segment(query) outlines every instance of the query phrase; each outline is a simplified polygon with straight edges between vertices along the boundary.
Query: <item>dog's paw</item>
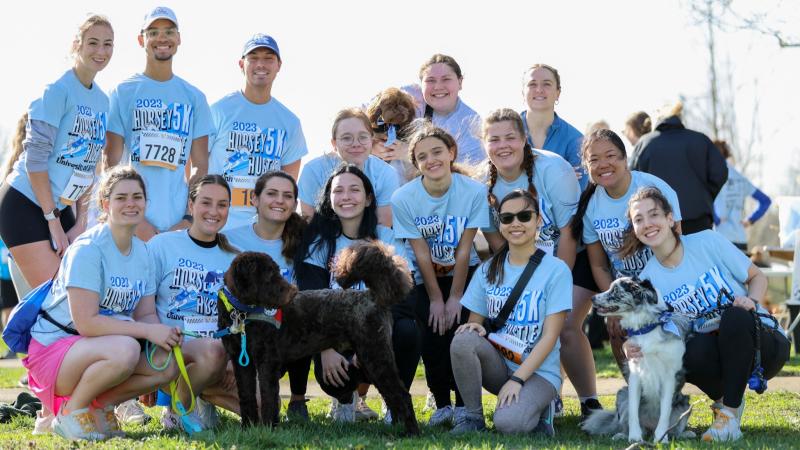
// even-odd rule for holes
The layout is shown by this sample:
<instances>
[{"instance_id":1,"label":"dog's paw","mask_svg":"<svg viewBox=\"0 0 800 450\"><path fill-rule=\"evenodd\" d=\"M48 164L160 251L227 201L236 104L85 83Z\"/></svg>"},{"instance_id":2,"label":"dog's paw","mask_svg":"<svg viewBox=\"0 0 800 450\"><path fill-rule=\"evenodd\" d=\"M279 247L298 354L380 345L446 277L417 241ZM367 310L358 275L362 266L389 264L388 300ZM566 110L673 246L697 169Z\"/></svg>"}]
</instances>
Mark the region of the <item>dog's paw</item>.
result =
<instances>
[{"instance_id":1,"label":"dog's paw","mask_svg":"<svg viewBox=\"0 0 800 450\"><path fill-rule=\"evenodd\" d=\"M628 436L628 442L630 443L643 442L643 437L642 432L643 431L639 430L638 431L634 430L635 431L629 431Z\"/></svg>"},{"instance_id":2,"label":"dog's paw","mask_svg":"<svg viewBox=\"0 0 800 450\"><path fill-rule=\"evenodd\" d=\"M624 433L620 432L621 433L615 433L617 434L613 435L612 440L622 440L626 439L626 435Z\"/></svg>"},{"instance_id":3,"label":"dog's paw","mask_svg":"<svg viewBox=\"0 0 800 450\"><path fill-rule=\"evenodd\" d=\"M655 444L662 443L668 443L669 441L669 437L667 431L667 427L662 428L664 429L658 428L654 431L653 439L659 439L660 436L660 441L654 441Z\"/></svg>"}]
</instances>

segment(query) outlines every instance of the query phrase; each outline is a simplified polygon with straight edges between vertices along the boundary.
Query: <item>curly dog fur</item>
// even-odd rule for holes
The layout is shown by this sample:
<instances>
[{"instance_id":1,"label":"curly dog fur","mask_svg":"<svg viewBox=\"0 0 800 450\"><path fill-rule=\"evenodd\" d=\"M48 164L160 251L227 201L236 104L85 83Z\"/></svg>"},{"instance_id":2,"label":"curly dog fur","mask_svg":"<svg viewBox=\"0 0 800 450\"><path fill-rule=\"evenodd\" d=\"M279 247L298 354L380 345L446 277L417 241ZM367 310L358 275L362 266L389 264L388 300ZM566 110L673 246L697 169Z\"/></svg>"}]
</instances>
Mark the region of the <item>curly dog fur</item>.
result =
<instances>
[{"instance_id":1,"label":"curly dog fur","mask_svg":"<svg viewBox=\"0 0 800 450\"><path fill-rule=\"evenodd\" d=\"M392 322L389 307L402 301L412 288L410 273L403 259L391 254L381 243L358 243L341 253L334 269L339 285L346 288L361 280L368 286L368 291L342 290L299 291L282 277L276 263L266 253L244 252L236 257L225 275L225 282L232 294L241 302L250 306L282 309L282 323L279 330L265 321L253 321L246 324L247 350L252 363L245 367L234 363L243 427L255 423L276 423L280 407L279 382L285 363L332 348L339 350L351 349L355 351L366 375L377 388L397 421L402 422L409 434L420 434L409 395L399 377L394 358L391 339ZM229 335L222 338L224 347L233 360L237 362L241 347L240 335ZM223 308L219 308L219 328L228 327L233 322ZM256 402L256 379L259 387L261 400L260 417Z\"/></svg>"}]
</instances>

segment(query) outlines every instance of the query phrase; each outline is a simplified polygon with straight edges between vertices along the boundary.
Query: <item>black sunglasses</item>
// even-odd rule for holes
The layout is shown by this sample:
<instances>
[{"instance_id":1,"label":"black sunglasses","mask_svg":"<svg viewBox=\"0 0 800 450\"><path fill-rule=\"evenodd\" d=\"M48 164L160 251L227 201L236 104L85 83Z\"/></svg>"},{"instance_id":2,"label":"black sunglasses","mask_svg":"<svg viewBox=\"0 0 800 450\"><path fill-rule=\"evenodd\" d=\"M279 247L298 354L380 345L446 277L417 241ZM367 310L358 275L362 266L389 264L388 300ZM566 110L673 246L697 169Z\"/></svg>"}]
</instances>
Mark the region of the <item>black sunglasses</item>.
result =
<instances>
[{"instance_id":1,"label":"black sunglasses","mask_svg":"<svg viewBox=\"0 0 800 450\"><path fill-rule=\"evenodd\" d=\"M530 221L534 215L534 211L530 210L523 210L516 213L500 213L498 217L500 222L505 225L511 224L515 217L522 223L526 223Z\"/></svg>"}]
</instances>

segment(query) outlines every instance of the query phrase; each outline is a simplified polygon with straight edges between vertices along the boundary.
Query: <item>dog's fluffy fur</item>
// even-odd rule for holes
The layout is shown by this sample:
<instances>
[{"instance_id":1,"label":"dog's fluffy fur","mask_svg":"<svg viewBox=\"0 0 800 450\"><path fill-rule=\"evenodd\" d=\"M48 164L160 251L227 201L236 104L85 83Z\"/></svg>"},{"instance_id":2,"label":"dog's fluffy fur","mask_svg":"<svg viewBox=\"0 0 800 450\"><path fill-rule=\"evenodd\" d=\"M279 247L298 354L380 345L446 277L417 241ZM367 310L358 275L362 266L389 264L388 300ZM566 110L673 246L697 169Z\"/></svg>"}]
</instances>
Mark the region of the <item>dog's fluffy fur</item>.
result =
<instances>
[{"instance_id":1,"label":"dog's fluffy fur","mask_svg":"<svg viewBox=\"0 0 800 450\"><path fill-rule=\"evenodd\" d=\"M653 439L665 442L671 437L693 437L694 433L686 430L689 414L679 417L689 409L688 397L681 392L684 383L683 358L685 351L684 337L689 323L688 319L673 315L673 321L682 336L667 332L660 326L645 334L629 337L630 342L641 348L642 357L628 362L628 386L619 390L616 400L616 411L595 410L581 425L582 429L591 434L611 434L616 438L626 438L631 442L641 442L643 438L643 429L653 433ZM659 317L667 308L649 281L639 281L628 278L620 278L612 283L608 291L594 296L592 300L599 314L606 316L621 316L620 325L627 329L640 329L659 321Z\"/></svg>"},{"instance_id":2,"label":"dog's fluffy fur","mask_svg":"<svg viewBox=\"0 0 800 450\"><path fill-rule=\"evenodd\" d=\"M407 264L399 256L391 256L387 248L380 243L358 243L340 254L334 271L339 285L346 288L363 279L368 291L338 290L298 291L293 285L284 280L276 263L266 253L244 252L236 257L225 275L225 282L232 294L242 303L257 307L282 308L282 323L279 330L267 322L255 321L246 324L247 350L252 362L244 368L237 363L240 350L240 335L230 335L223 338L223 345L234 362L243 427L255 423L276 423L280 406L279 381L285 363L332 348L354 350L364 371L383 397L396 423L403 423L409 434L420 434L410 396L399 377L393 354L391 336L392 326L390 306L403 300L413 287ZM219 305L219 328L231 326L231 318ZM256 401L256 379L261 397L260 419Z\"/></svg>"}]
</instances>

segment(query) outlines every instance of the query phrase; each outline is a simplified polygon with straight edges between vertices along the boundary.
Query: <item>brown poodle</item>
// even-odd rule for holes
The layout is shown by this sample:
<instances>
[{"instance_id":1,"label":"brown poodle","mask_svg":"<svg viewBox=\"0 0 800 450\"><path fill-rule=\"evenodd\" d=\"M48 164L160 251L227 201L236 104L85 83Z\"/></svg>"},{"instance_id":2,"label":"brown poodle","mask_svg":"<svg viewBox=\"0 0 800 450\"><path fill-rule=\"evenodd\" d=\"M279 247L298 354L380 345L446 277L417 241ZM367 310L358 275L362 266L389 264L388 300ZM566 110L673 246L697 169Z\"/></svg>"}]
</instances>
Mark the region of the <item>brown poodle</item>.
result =
<instances>
[{"instance_id":1,"label":"brown poodle","mask_svg":"<svg viewBox=\"0 0 800 450\"><path fill-rule=\"evenodd\" d=\"M253 320L246 323L246 350L252 361L244 367L238 364L241 347L241 336L229 335L222 338L224 347L233 360L243 427L255 423L276 423L280 407L279 381L286 363L333 347L339 351L353 349L366 376L379 390L397 423L403 423L408 434L420 434L410 397L399 377L392 349L391 333L392 327L390 306L403 300L411 290L412 282L408 267L402 258L392 255L380 242L357 243L341 253L334 270L339 284L344 290L299 291L282 277L276 263L266 253L244 252L235 258L225 275L226 286L239 303L253 307L282 309L282 321L279 329L267 321ZM221 329L232 325L231 316L220 303L218 324ZM345 289L362 279L369 290L359 291ZM255 396L257 379L261 397L260 420Z\"/></svg>"}]
</instances>

